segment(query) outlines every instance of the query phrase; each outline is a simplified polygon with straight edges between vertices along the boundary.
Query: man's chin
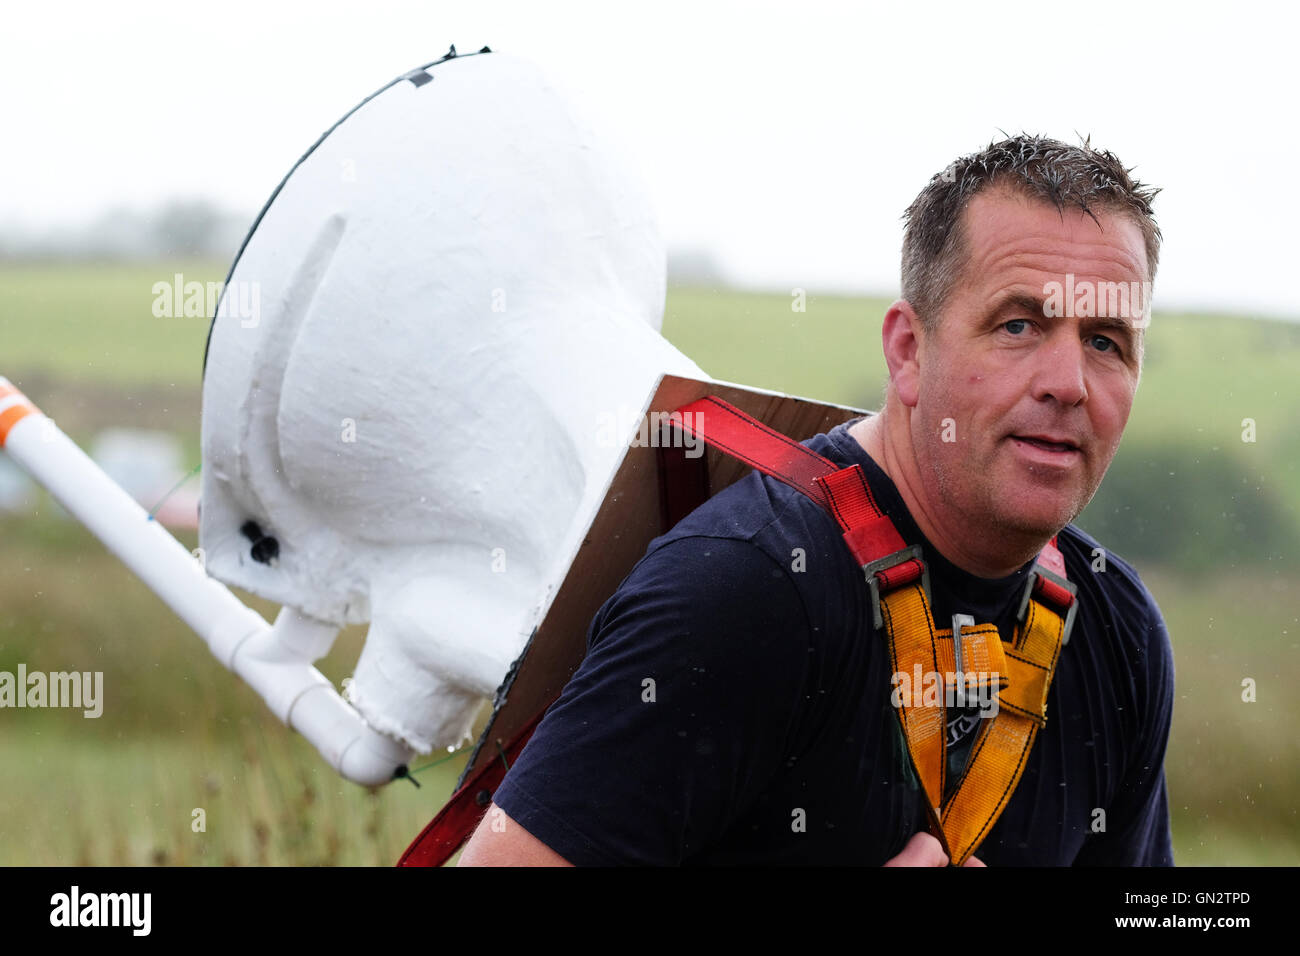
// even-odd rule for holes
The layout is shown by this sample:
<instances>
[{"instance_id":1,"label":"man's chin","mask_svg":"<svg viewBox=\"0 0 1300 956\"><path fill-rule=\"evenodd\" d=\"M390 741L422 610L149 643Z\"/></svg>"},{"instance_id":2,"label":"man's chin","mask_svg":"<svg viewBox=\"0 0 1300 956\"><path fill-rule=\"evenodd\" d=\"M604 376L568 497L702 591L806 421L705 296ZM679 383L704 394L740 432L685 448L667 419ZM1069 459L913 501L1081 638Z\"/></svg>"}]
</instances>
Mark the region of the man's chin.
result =
<instances>
[{"instance_id":1,"label":"man's chin","mask_svg":"<svg viewBox=\"0 0 1300 956\"><path fill-rule=\"evenodd\" d=\"M1044 547L1052 539L1057 536L1060 532L1069 522L1058 525L1050 526L1021 527L1014 530L1026 540L1034 542Z\"/></svg>"},{"instance_id":2,"label":"man's chin","mask_svg":"<svg viewBox=\"0 0 1300 956\"><path fill-rule=\"evenodd\" d=\"M1056 535L1077 516L1082 509L1074 510L1066 507L1032 512L1020 511L1010 514L1001 515L999 525L1005 535L1017 537L1027 541L1047 541Z\"/></svg>"},{"instance_id":3,"label":"man's chin","mask_svg":"<svg viewBox=\"0 0 1300 956\"><path fill-rule=\"evenodd\" d=\"M994 483L1008 493L1009 500L990 501L990 512L997 516L998 522L1009 530L1023 535L1050 538L1079 516L1093 495L1085 493L1077 481L1052 487L1035 480L1024 481L1022 474L1014 474Z\"/></svg>"}]
</instances>

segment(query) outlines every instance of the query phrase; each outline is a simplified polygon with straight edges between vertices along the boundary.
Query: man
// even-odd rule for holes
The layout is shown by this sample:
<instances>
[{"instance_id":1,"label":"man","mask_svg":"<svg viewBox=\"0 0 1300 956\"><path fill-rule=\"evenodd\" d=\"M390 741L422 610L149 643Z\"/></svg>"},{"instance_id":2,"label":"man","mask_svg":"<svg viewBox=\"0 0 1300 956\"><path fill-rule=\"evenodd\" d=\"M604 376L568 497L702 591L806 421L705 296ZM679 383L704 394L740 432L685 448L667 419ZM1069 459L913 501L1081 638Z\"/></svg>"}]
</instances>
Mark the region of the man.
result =
<instances>
[{"instance_id":1,"label":"man","mask_svg":"<svg viewBox=\"0 0 1300 956\"><path fill-rule=\"evenodd\" d=\"M804 443L840 466L860 463L876 499L907 543L923 547L937 623L962 613L996 625L1004 642L1013 641L1018 603L1035 558L1055 535L1080 606L1070 639L1060 653L1047 701L1048 720L1037 736L1017 788L967 865L1173 865L1163 765L1173 701L1172 653L1160 611L1132 568L1070 523L1092 498L1120 442L1140 377L1147 298L1161 243L1146 189L1108 152L1022 135L992 145L937 174L908 210L900 299L885 314L882 341L890 375L884 409ZM776 480L752 472L659 537L591 624L588 655L498 790L491 809L462 854L461 864L731 864L830 863L943 865L950 861L927 827L926 810L890 700L892 679L887 642L873 624L868 588L834 521L813 501ZM946 712L949 756L959 774L981 717L952 707Z\"/></svg>"}]
</instances>

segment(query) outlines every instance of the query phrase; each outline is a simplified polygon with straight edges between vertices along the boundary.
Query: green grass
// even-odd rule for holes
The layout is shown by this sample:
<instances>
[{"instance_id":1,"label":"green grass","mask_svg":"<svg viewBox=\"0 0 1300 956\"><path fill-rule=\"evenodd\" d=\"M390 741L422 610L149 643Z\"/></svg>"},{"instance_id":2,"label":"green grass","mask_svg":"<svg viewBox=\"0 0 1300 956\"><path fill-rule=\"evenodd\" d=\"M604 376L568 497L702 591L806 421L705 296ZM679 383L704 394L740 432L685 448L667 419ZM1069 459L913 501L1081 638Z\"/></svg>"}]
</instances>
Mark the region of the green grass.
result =
<instances>
[{"instance_id":1,"label":"green grass","mask_svg":"<svg viewBox=\"0 0 1300 956\"><path fill-rule=\"evenodd\" d=\"M308 743L276 720L254 692L223 668L203 644L81 526L46 509L34 516L0 518L0 669L102 671L104 713L97 719L66 709L0 710L0 865L391 864L450 795L465 757L463 753L418 775L421 789L402 781L372 793L335 775ZM317 667L337 685L352 669L365 636L362 628L348 628ZM270 620L276 607L249 594L240 596ZM206 832L191 831L193 809L207 811ZM437 759L436 755L412 762L417 769ZM194 537L180 536L188 548Z\"/></svg>"},{"instance_id":2,"label":"green grass","mask_svg":"<svg viewBox=\"0 0 1300 956\"><path fill-rule=\"evenodd\" d=\"M463 756L427 772L420 790L402 782L372 794L338 778L303 740L279 725L256 696L219 665L205 647L84 530L45 505L37 516L0 518L0 668L103 670L106 715L94 721L63 711L0 711L0 864L113 863L122 864L391 863L446 799ZM1138 565L1167 617L1174 645L1178 693L1167 763L1177 862L1187 865L1300 862L1299 764L1300 699L1291 690L1300 666L1300 567L1252 560L1247 533L1245 549L1212 576L1191 577L1154 558ZM223 278L224 264L0 267L0 368L80 442L109 424L161 428L179 434L192 461L197 461L200 375L206 320L154 318L151 285L181 271L198 281ZM1300 327L1243 318L1157 315L1149 333L1147 366L1121 453L1140 463L1157 442L1176 444L1188 466L1225 454L1242 496L1271 495L1279 503L1264 515L1293 539L1300 507L1300 379ZM788 296L672 289L664 334L716 378L867 408L877 408L884 379L878 332L887 301L810 295L805 312L792 312ZM364 632L349 628L320 668L335 683L351 672ZM1256 419L1257 443L1241 442L1241 418ZM190 830L195 807L207 810L207 832ZM1256 681L1256 702L1241 701L1241 680ZM1228 505L1201 501L1211 518ZM1169 520L1200 521L1199 510ZM268 618L275 608L249 599Z\"/></svg>"},{"instance_id":3,"label":"green grass","mask_svg":"<svg viewBox=\"0 0 1300 956\"><path fill-rule=\"evenodd\" d=\"M792 311L792 297L766 293L718 292L693 288L670 288L663 329L663 335L714 378L871 410L878 406L887 374L880 346L880 326L889 300L808 295L803 312Z\"/></svg>"},{"instance_id":4,"label":"green grass","mask_svg":"<svg viewBox=\"0 0 1300 956\"><path fill-rule=\"evenodd\" d=\"M420 774L421 789L403 781L373 792L339 778L303 739L262 714L241 721L241 741L208 735L200 722L182 722L167 736L122 735L111 722L87 720L79 731L30 729L0 734L0 763L6 783L0 791L0 865L392 865L450 794L465 755Z\"/></svg>"},{"instance_id":5,"label":"green grass","mask_svg":"<svg viewBox=\"0 0 1300 956\"><path fill-rule=\"evenodd\" d=\"M1166 767L1177 862L1198 865L1300 863L1300 815L1295 768L1300 765L1300 741L1292 731L1300 719L1300 701L1289 689L1300 669L1300 611L1291 597L1300 587L1300 576L1264 576L1247 572L1229 573L1199 584L1157 568L1142 568L1143 577L1163 611L1174 648L1176 697ZM1243 701L1243 679L1255 681L1255 701Z\"/></svg>"},{"instance_id":6,"label":"green grass","mask_svg":"<svg viewBox=\"0 0 1300 956\"><path fill-rule=\"evenodd\" d=\"M134 387L148 385L191 388L199 386L209 320L195 317L156 317L153 312L155 282L172 283L175 273L182 273L187 281L222 281L225 276L226 264L199 261L156 264L131 263L6 265L0 268L0 353L4 366L53 375L64 381Z\"/></svg>"}]
</instances>

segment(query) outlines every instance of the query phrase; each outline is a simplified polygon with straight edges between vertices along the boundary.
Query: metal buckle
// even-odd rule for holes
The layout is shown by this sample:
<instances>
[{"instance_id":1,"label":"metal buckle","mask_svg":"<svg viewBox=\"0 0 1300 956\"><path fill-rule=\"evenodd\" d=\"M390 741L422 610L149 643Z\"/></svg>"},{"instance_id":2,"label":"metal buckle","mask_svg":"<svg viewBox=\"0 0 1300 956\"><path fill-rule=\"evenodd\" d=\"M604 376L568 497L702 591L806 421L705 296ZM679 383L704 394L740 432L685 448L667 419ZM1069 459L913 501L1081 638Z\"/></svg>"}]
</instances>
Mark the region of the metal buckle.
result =
<instances>
[{"instance_id":1,"label":"metal buckle","mask_svg":"<svg viewBox=\"0 0 1300 956\"><path fill-rule=\"evenodd\" d=\"M922 551L920 545L913 545L862 566L871 595L873 614L873 623L876 630L883 626L883 618L880 607L880 596L879 581L874 576L879 572L892 568L913 559L920 561L922 569L921 584L928 603L932 606L931 593L927 565L922 558Z\"/></svg>"},{"instance_id":2,"label":"metal buckle","mask_svg":"<svg viewBox=\"0 0 1300 956\"><path fill-rule=\"evenodd\" d=\"M955 707L967 707L965 695L965 680L963 654L963 639L962 632L964 627L975 627L975 621L973 616L966 614L953 614L952 619L952 636L954 643L954 672L953 677Z\"/></svg>"},{"instance_id":3,"label":"metal buckle","mask_svg":"<svg viewBox=\"0 0 1300 956\"><path fill-rule=\"evenodd\" d=\"M1062 635L1062 647L1069 643L1068 642L1079 604L1077 586L1044 566L1036 564L1032 568L1019 604L1016 619L1022 626L1025 622L1029 603L1033 594L1036 574L1060 586L1069 592L1073 598L1067 610Z\"/></svg>"}]
</instances>

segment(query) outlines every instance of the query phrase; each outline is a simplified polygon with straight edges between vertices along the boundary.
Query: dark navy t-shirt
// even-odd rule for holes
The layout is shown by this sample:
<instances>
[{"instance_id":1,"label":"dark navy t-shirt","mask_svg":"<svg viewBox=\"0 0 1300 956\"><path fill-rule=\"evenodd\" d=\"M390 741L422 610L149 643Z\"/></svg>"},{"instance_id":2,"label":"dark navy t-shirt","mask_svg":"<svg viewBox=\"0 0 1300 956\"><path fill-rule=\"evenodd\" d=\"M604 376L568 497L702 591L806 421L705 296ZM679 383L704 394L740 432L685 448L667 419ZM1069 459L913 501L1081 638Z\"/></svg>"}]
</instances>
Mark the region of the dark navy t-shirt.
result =
<instances>
[{"instance_id":1,"label":"dark navy t-shirt","mask_svg":"<svg viewBox=\"0 0 1300 956\"><path fill-rule=\"evenodd\" d=\"M883 864L927 825L924 806L890 702L891 672L884 636L873 629L868 588L833 519L807 496L754 471L715 496L654 542L590 625L587 656L495 793L495 803L534 836L574 864ZM1130 566L1071 524L1057 536L1070 580L1078 585L1080 608L1069 643L1063 648L1049 694L1047 724L1039 732L1017 790L975 855L987 865L1173 865L1163 764L1172 711L1174 673L1169 638L1158 606ZM876 498L907 543L921 543L929 567L936 620L946 628L955 612L997 623L1005 641L1013 639L1017 606L1032 562L1005 579L980 579L948 563L922 536L892 482L848 433L849 422L804 443L839 465L861 464Z\"/></svg>"}]
</instances>

